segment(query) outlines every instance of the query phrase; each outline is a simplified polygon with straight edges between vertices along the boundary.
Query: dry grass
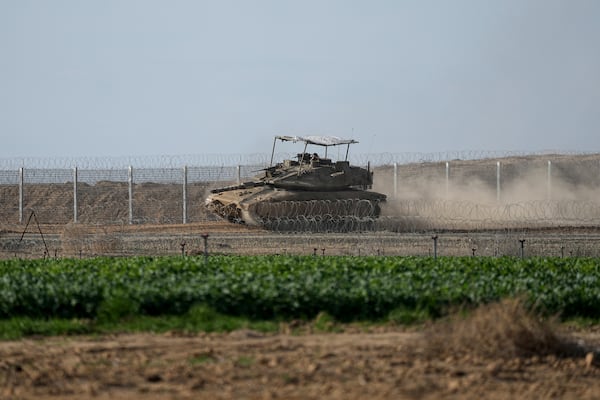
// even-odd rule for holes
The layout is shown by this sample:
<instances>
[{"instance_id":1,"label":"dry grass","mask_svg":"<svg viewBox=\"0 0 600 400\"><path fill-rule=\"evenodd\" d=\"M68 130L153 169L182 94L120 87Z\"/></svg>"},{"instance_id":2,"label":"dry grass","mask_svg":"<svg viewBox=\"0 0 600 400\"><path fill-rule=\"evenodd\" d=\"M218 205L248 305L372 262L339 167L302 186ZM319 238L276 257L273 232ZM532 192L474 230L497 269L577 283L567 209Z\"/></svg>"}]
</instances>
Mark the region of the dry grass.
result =
<instances>
[{"instance_id":1,"label":"dry grass","mask_svg":"<svg viewBox=\"0 0 600 400\"><path fill-rule=\"evenodd\" d=\"M446 320L435 323L425 333L422 348L426 356L442 357L468 354L485 358L504 359L519 357L546 356L553 355L560 357L581 357L587 351L565 333L561 333L557 321L553 319L543 319L527 308L523 300L517 299L506 299L500 302L481 306L467 316L455 315Z\"/></svg>"}]
</instances>

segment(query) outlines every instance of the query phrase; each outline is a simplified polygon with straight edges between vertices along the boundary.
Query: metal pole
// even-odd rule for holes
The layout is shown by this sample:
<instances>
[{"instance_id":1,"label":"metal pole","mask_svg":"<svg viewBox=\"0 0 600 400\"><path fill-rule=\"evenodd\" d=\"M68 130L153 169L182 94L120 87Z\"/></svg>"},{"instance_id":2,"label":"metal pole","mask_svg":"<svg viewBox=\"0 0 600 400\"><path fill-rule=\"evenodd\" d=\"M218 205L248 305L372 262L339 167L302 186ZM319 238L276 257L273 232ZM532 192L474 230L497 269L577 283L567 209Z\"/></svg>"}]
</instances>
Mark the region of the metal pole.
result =
<instances>
[{"instance_id":1,"label":"metal pole","mask_svg":"<svg viewBox=\"0 0 600 400\"><path fill-rule=\"evenodd\" d=\"M450 166L449 162L446 162L445 164L446 168L445 173L446 173L445 178L445 196L447 200L449 196L449 180L450 170Z\"/></svg>"},{"instance_id":2,"label":"metal pole","mask_svg":"<svg viewBox=\"0 0 600 400\"><path fill-rule=\"evenodd\" d=\"M239 165L237 165L236 169L237 179L237 183L238 185L241 184L241 166Z\"/></svg>"},{"instance_id":3,"label":"metal pole","mask_svg":"<svg viewBox=\"0 0 600 400\"><path fill-rule=\"evenodd\" d=\"M398 164L396 163L394 163L393 168L393 191L394 197L396 200L397 196L398 176Z\"/></svg>"},{"instance_id":4,"label":"metal pole","mask_svg":"<svg viewBox=\"0 0 600 400\"><path fill-rule=\"evenodd\" d=\"M273 162L275 147L277 139L277 137L275 137L274 140L273 144L271 157L270 161L270 165L268 166L272 166Z\"/></svg>"},{"instance_id":5,"label":"metal pole","mask_svg":"<svg viewBox=\"0 0 600 400\"><path fill-rule=\"evenodd\" d=\"M308 143L306 141L304 148L304 150L300 159L299 162L298 174L296 175L300 176L300 174L301 174L304 161L304 158L306 154L306 151Z\"/></svg>"},{"instance_id":6,"label":"metal pole","mask_svg":"<svg viewBox=\"0 0 600 400\"><path fill-rule=\"evenodd\" d=\"M208 240L209 234L207 233L203 234L200 236L203 238L204 244L204 254L205 266L208 262Z\"/></svg>"},{"instance_id":7,"label":"metal pole","mask_svg":"<svg viewBox=\"0 0 600 400\"><path fill-rule=\"evenodd\" d=\"M77 211L78 207L77 193L78 177L78 171L77 167L74 167L73 170L73 222L76 223L78 222L78 215Z\"/></svg>"},{"instance_id":8,"label":"metal pole","mask_svg":"<svg viewBox=\"0 0 600 400\"><path fill-rule=\"evenodd\" d=\"M434 242L433 251L434 249L434 259L437 259L437 242L438 236L436 235L434 236L432 236L432 238Z\"/></svg>"},{"instance_id":9,"label":"metal pole","mask_svg":"<svg viewBox=\"0 0 600 400\"><path fill-rule=\"evenodd\" d=\"M23 223L23 203L24 195L24 169L22 166L19 170L19 224Z\"/></svg>"},{"instance_id":10,"label":"metal pole","mask_svg":"<svg viewBox=\"0 0 600 400\"><path fill-rule=\"evenodd\" d=\"M523 259L524 257L524 245L525 239L519 239L520 245L520 258Z\"/></svg>"},{"instance_id":11,"label":"metal pole","mask_svg":"<svg viewBox=\"0 0 600 400\"><path fill-rule=\"evenodd\" d=\"M129 220L129 224L133 224L133 170L132 166L129 166L128 171L128 198Z\"/></svg>"},{"instance_id":12,"label":"metal pole","mask_svg":"<svg viewBox=\"0 0 600 400\"><path fill-rule=\"evenodd\" d=\"M183 180L182 189L183 195L182 202L183 224L187 224L187 186L188 174L188 170L187 166L183 166Z\"/></svg>"},{"instance_id":13,"label":"metal pole","mask_svg":"<svg viewBox=\"0 0 600 400\"><path fill-rule=\"evenodd\" d=\"M551 174L552 164L550 160L548 160L547 165L547 200L550 201L551 199L551 187L552 189L551 180Z\"/></svg>"},{"instance_id":14,"label":"metal pole","mask_svg":"<svg viewBox=\"0 0 600 400\"><path fill-rule=\"evenodd\" d=\"M497 187L497 200L498 204L500 202L501 194L500 178L501 176L501 164L499 160L497 163L497 171L496 175Z\"/></svg>"}]
</instances>

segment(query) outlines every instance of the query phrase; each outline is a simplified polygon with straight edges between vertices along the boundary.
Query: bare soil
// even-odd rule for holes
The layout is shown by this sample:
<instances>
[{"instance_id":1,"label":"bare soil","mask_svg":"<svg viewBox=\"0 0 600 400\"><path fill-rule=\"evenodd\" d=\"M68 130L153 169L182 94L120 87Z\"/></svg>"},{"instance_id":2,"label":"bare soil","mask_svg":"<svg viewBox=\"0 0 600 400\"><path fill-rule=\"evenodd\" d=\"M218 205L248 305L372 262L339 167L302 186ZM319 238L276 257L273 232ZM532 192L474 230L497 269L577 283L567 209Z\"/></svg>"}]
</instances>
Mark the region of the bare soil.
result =
<instances>
[{"instance_id":1,"label":"bare soil","mask_svg":"<svg viewBox=\"0 0 600 400\"><path fill-rule=\"evenodd\" d=\"M265 334L243 329L232 333L185 335L173 332L166 334L125 334L97 337L59 337L0 343L0 396L4 399L103 399L156 399L161 398L192 399L384 399L507 399L595 399L600 397L600 370L597 351L600 338L598 331L567 331L538 322L535 318L525 315L513 301L485 308L466 320L447 321L409 330L391 326L363 329L347 325L342 333L311 333L311 325L298 328L294 323L282 324L279 334Z\"/></svg>"},{"instance_id":2,"label":"bare soil","mask_svg":"<svg viewBox=\"0 0 600 400\"><path fill-rule=\"evenodd\" d=\"M600 369L582 357L576 358L561 358L553 356L493 360L466 355L459 358L415 356L414 340L421 334L404 332L314 334L294 336L286 334L264 335L250 331L239 331L229 334L206 334L190 337L174 337L167 335L141 334L94 338L58 338L0 343L0 367L4 380L1 396L6 399L49 398L79 399L88 398L135 399L169 398L224 399L236 398L333 399L395 398L449 399L560 398L595 399L600 396Z\"/></svg>"}]
</instances>

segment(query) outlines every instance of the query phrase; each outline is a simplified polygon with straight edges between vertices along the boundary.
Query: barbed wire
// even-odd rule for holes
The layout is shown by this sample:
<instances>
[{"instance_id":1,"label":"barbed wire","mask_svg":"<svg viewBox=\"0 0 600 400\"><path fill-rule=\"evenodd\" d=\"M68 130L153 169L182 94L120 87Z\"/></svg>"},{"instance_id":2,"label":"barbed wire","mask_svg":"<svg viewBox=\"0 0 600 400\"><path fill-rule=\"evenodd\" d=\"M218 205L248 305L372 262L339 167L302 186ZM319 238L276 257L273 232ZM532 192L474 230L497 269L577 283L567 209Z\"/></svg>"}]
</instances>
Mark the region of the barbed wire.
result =
<instances>
[{"instance_id":1,"label":"barbed wire","mask_svg":"<svg viewBox=\"0 0 600 400\"><path fill-rule=\"evenodd\" d=\"M251 154L199 154L177 155L160 155L99 157L22 157L0 158L0 170L16 170L20 168L45 169L70 169L76 167L83 169L125 169L131 166L138 168L181 168L185 166L197 166L201 167L218 166L259 165L263 167L269 164L271 157L271 153L253 153ZM542 150L536 151L514 150L461 150L457 151L429 152L371 153L350 153L349 162L359 165L365 165L369 163L373 166L430 162L440 162L458 160L474 160L513 157L540 156L576 156L600 154L598 151L558 150ZM279 152L274 154L274 161L294 158L297 154L288 152Z\"/></svg>"},{"instance_id":2,"label":"barbed wire","mask_svg":"<svg viewBox=\"0 0 600 400\"><path fill-rule=\"evenodd\" d=\"M379 206L360 199L345 200L350 206L340 211L339 202L316 201L309 205L304 204L300 205L293 201L283 201L273 205L268 205L268 212L262 212L261 224L269 230L285 232L342 232L365 231L420 232L440 230L468 230L519 229L545 227L593 227L600 226L600 203L588 201L527 201L513 204L495 205L485 205L464 201L434 200L408 200L394 202L393 213L377 217L373 215L373 208ZM300 207L303 212L297 212ZM329 202L333 207L328 207Z\"/></svg>"},{"instance_id":3,"label":"barbed wire","mask_svg":"<svg viewBox=\"0 0 600 400\"><path fill-rule=\"evenodd\" d=\"M194 166L183 168L128 168L88 169L78 167L77 170L68 168L23 168L23 182L27 184L48 184L74 182L76 176L78 182L85 184L94 185L100 182L128 182L130 178L135 183L175 184L184 182L185 173L188 183L211 182L232 182L243 179L248 179L256 175L265 167L261 164L249 164L237 166ZM20 184L20 170L0 170L0 185Z\"/></svg>"},{"instance_id":4,"label":"barbed wire","mask_svg":"<svg viewBox=\"0 0 600 400\"><path fill-rule=\"evenodd\" d=\"M70 169L75 168L100 170L113 169L126 169L131 166L138 168L181 168L185 166L226 166L249 165L266 165L270 159L270 154L262 153L255 153L251 154L199 154L177 155L163 155L96 157L24 157L0 158L0 170L17 170L21 168L64 169Z\"/></svg>"},{"instance_id":5,"label":"barbed wire","mask_svg":"<svg viewBox=\"0 0 600 400\"><path fill-rule=\"evenodd\" d=\"M299 254L321 256L338 255L369 256L410 255L422 256L433 255L433 238L431 232L398 233L386 231L357 231L353 233L305 232L284 231L278 232L233 232L212 233L208 242L209 254ZM0 238L0 257L92 257L102 255L200 255L204 249L202 239L198 234L190 233L167 235L162 234L150 235L126 231L104 230L100 227L92 233L84 226L70 225L60 234L44 233L49 255L39 233L30 232L20 241L21 234L3 234ZM541 233L524 229L507 229L498 231L443 232L437 231L437 254L441 256L521 256L521 246L524 239L524 256L529 257L533 256L578 257L598 257L600 253L600 235L598 231Z\"/></svg>"}]
</instances>

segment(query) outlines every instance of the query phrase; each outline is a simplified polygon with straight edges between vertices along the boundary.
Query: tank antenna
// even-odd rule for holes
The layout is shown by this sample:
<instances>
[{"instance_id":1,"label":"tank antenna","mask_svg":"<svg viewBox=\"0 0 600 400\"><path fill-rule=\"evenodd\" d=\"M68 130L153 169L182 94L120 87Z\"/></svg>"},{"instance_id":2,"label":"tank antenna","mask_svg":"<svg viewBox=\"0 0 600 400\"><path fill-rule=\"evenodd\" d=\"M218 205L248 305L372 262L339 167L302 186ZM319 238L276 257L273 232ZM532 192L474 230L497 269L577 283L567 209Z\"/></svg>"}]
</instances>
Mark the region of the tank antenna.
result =
<instances>
[{"instance_id":1,"label":"tank antenna","mask_svg":"<svg viewBox=\"0 0 600 400\"><path fill-rule=\"evenodd\" d=\"M271 167L273 163L274 153L276 143L277 139L277 137L274 138L274 139L272 151L271 157L270 164L269 166Z\"/></svg>"}]
</instances>

